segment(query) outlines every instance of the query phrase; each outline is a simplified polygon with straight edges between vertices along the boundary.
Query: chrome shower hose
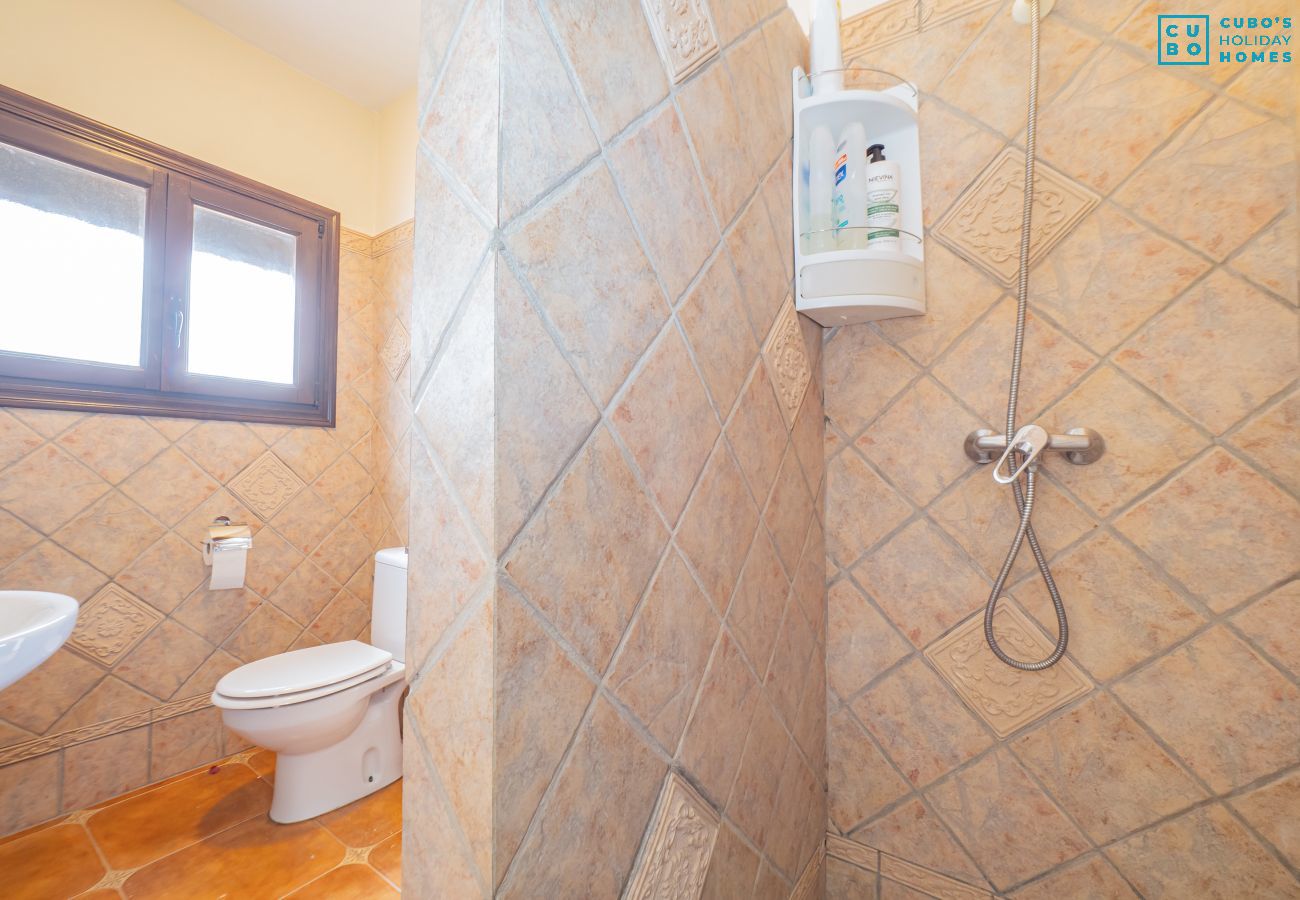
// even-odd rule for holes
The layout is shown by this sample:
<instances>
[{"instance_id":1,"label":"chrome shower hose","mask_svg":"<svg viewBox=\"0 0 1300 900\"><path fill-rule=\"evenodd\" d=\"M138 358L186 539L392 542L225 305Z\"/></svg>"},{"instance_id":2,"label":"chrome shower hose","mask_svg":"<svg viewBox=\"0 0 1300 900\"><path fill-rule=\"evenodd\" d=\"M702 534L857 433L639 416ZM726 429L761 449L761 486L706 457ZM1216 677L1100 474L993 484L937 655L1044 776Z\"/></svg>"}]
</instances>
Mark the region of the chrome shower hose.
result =
<instances>
[{"instance_id":1,"label":"chrome shower hose","mask_svg":"<svg viewBox=\"0 0 1300 900\"><path fill-rule=\"evenodd\" d=\"M1023 489L1019 477L1012 482L1013 495L1019 515L1018 528L987 601L984 618L984 633L990 649L1004 663L1019 670L1040 671L1057 663L1065 652L1068 640L1068 625L1064 603L1031 524L1035 495L1036 461L1023 470ZM1039 661L1027 662L1010 657L999 645L994 630L994 614L1005 584L1022 545L1027 540L1054 607L1058 628L1057 642L1051 654ZM1025 183L1021 230L1017 292L1017 311L1011 367L1005 432L1009 441L1016 432L1016 419L1027 311L1036 143L1037 101L1039 74L1039 0L1030 0L1030 64L1026 137ZM1018 453L1012 452L1007 461L1014 474L1018 464Z\"/></svg>"}]
</instances>

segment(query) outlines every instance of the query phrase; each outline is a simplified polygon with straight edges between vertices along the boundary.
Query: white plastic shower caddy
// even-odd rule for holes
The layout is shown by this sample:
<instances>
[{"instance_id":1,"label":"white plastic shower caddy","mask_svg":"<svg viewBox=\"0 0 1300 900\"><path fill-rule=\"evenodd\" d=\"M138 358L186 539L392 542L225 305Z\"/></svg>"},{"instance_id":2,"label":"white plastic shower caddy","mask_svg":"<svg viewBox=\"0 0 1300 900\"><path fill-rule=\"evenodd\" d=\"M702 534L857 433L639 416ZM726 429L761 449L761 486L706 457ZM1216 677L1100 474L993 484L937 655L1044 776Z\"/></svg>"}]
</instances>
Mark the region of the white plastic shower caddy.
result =
<instances>
[{"instance_id":1,"label":"white plastic shower caddy","mask_svg":"<svg viewBox=\"0 0 1300 900\"><path fill-rule=\"evenodd\" d=\"M882 90L849 89L813 95L810 78L798 66L792 72L793 114L793 222L796 281L796 308L826 327L866 322L887 318L922 315L926 311L917 93L913 85L877 70L844 69L847 81L862 73L887 76L899 83ZM811 130L825 124L837 139L844 126L853 120L865 124L868 143L884 143L888 158L898 164L900 171L900 244L898 249L840 249L810 253L810 220L808 155Z\"/></svg>"}]
</instances>

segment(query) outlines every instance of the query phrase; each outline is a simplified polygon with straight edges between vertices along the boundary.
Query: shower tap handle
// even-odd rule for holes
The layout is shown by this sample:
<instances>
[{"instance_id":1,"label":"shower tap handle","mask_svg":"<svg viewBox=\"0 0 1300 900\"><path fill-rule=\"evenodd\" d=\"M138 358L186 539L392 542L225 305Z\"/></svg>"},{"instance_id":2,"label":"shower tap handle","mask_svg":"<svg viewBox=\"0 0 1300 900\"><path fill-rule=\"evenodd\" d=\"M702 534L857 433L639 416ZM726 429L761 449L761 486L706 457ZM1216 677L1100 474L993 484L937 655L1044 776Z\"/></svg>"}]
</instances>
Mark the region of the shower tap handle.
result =
<instances>
[{"instance_id":1,"label":"shower tap handle","mask_svg":"<svg viewBox=\"0 0 1300 900\"><path fill-rule=\"evenodd\" d=\"M1035 424L1028 424L1019 429L996 464L993 474L995 481L1000 484L1009 484L1016 480L1017 475L1013 472L1003 476L1002 471L1013 453L1018 451L1026 456L1019 469L1037 467L1036 458L1050 445L1050 436L1046 430Z\"/></svg>"}]
</instances>

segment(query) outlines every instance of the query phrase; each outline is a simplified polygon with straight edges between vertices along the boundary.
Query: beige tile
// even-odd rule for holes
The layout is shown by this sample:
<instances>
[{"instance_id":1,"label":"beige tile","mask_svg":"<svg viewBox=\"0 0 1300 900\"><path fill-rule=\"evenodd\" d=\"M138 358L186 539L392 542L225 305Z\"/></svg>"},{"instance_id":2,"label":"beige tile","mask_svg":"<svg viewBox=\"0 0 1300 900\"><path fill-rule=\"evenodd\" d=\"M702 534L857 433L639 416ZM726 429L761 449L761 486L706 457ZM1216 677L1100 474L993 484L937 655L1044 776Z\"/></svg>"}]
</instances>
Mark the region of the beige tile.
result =
<instances>
[{"instance_id":1,"label":"beige tile","mask_svg":"<svg viewBox=\"0 0 1300 900\"><path fill-rule=\"evenodd\" d=\"M208 657L214 649L211 643L169 619L165 619L116 665L114 672L117 676L163 700L171 699L179 688ZM257 657L241 657L247 662ZM257 620L250 620L257 626Z\"/></svg>"},{"instance_id":2,"label":"beige tile","mask_svg":"<svg viewBox=\"0 0 1300 900\"><path fill-rule=\"evenodd\" d=\"M875 900L877 896L877 878L875 873L866 871L836 858L828 858L826 865L826 881L825 894L826 900Z\"/></svg>"},{"instance_id":3,"label":"beige tile","mask_svg":"<svg viewBox=\"0 0 1300 900\"><path fill-rule=\"evenodd\" d=\"M922 316L907 316L879 321L875 326L883 336L924 364L931 364L961 334L993 305L1002 291L991 281L961 258L937 243L927 248L925 269L926 287L926 314ZM855 369L869 368L863 359L854 360ZM881 406L888 400L887 394L875 399ZM889 369L901 376L896 367ZM986 323L979 328L986 329L990 326Z\"/></svg>"},{"instance_id":4,"label":"beige tile","mask_svg":"<svg viewBox=\"0 0 1300 900\"><path fill-rule=\"evenodd\" d=\"M1225 900L1238 897L1283 898L1295 894L1296 880L1220 804L1199 809L1121 842L1107 851L1122 873L1146 896L1193 896L1207 900Z\"/></svg>"},{"instance_id":5,"label":"beige tile","mask_svg":"<svg viewBox=\"0 0 1300 900\"><path fill-rule=\"evenodd\" d=\"M218 759L221 755L222 727L221 711L211 708L153 723L151 730L150 779L156 780L168 777Z\"/></svg>"},{"instance_id":6,"label":"beige tile","mask_svg":"<svg viewBox=\"0 0 1300 900\"><path fill-rule=\"evenodd\" d=\"M846 450L827 463L826 488L826 524L827 546L833 558L848 566L885 536L907 520L914 508L852 450Z\"/></svg>"},{"instance_id":7,"label":"beige tile","mask_svg":"<svg viewBox=\"0 0 1300 900\"><path fill-rule=\"evenodd\" d=\"M370 622L370 606L346 590L340 590L311 625L309 630L310 634L324 643L331 643L356 638Z\"/></svg>"},{"instance_id":8,"label":"beige tile","mask_svg":"<svg viewBox=\"0 0 1300 900\"><path fill-rule=\"evenodd\" d=\"M168 441L146 422L134 416L114 415L93 415L85 418L58 438L57 443L110 483L117 484L137 470L167 446Z\"/></svg>"},{"instance_id":9,"label":"beige tile","mask_svg":"<svg viewBox=\"0 0 1300 900\"><path fill-rule=\"evenodd\" d=\"M116 582L164 613L171 612L208 577L207 567L203 563L200 551L170 531L116 575ZM273 538L273 532L264 532L258 539L258 550L262 551L266 540ZM261 559L251 561L250 569L256 568Z\"/></svg>"},{"instance_id":10,"label":"beige tile","mask_svg":"<svg viewBox=\"0 0 1300 900\"><path fill-rule=\"evenodd\" d=\"M0 507L47 534L52 533L110 489L105 481L66 452L53 444L46 444L0 473Z\"/></svg>"},{"instance_id":11,"label":"beige tile","mask_svg":"<svg viewBox=\"0 0 1300 900\"><path fill-rule=\"evenodd\" d=\"M804 688L812 668L821 664L820 656L814 657L814 637L806 621L798 610L795 602L792 598L787 606L785 618L779 633L765 680L766 692L779 715L793 735L800 711L799 705L804 697ZM790 871L788 866L782 865L783 870Z\"/></svg>"},{"instance_id":12,"label":"beige tile","mask_svg":"<svg viewBox=\"0 0 1300 900\"><path fill-rule=\"evenodd\" d=\"M286 651L302 630L300 625L268 603L262 603L223 645L223 649L245 662L250 662Z\"/></svg>"},{"instance_id":13,"label":"beige tile","mask_svg":"<svg viewBox=\"0 0 1300 900\"><path fill-rule=\"evenodd\" d=\"M511 594L501 593L496 604L494 700L493 821L495 884L514 854L593 693L594 686L561 651Z\"/></svg>"},{"instance_id":14,"label":"beige tile","mask_svg":"<svg viewBox=\"0 0 1300 900\"><path fill-rule=\"evenodd\" d=\"M212 643L221 643L262 602L257 594L246 589L211 591L201 586L171 614L175 620L196 632Z\"/></svg>"},{"instance_id":15,"label":"beige tile","mask_svg":"<svg viewBox=\"0 0 1300 900\"><path fill-rule=\"evenodd\" d=\"M825 416L822 393L817 375L817 368L814 362L813 380L795 420L791 433L791 441L805 475L810 490L816 493L820 492L825 467L824 448Z\"/></svg>"},{"instance_id":16,"label":"beige tile","mask_svg":"<svg viewBox=\"0 0 1300 900\"><path fill-rule=\"evenodd\" d=\"M762 170L776 161L789 140L791 129L789 111L781 101L788 94L790 87L788 70L773 71L765 35L756 30L727 51L725 64L737 89L736 100L742 121L746 128L747 146L754 163Z\"/></svg>"},{"instance_id":17,"label":"beige tile","mask_svg":"<svg viewBox=\"0 0 1300 900\"><path fill-rule=\"evenodd\" d=\"M917 34L912 27L899 32L896 39L855 56L846 54L853 65L873 67L903 75L927 95L933 94L935 88L985 26L995 8L986 4L960 4L956 16L942 22L932 22L923 34ZM892 5L894 9L916 8L917 4L907 0ZM878 78L866 80L868 86L880 86L886 82Z\"/></svg>"},{"instance_id":18,"label":"beige tile","mask_svg":"<svg viewBox=\"0 0 1300 900\"><path fill-rule=\"evenodd\" d=\"M613 169L623 189L632 216L645 239L650 256L672 299L679 298L718 242L717 226L713 222L691 154L684 127L674 106L667 104L610 151Z\"/></svg>"},{"instance_id":19,"label":"beige tile","mask_svg":"<svg viewBox=\"0 0 1300 900\"><path fill-rule=\"evenodd\" d=\"M1300 393L1294 393L1270 408L1263 411L1230 438L1231 442L1284 484L1294 493L1300 493L1300 449L1292 438L1300 421Z\"/></svg>"},{"instance_id":20,"label":"beige tile","mask_svg":"<svg viewBox=\"0 0 1300 900\"><path fill-rule=\"evenodd\" d=\"M961 453L953 452L953 448L960 447L968 434L981 426L981 422L962 407L932 379L923 378L878 418L855 442L855 446L889 479L917 503L923 505L934 499L970 467L970 461Z\"/></svg>"},{"instance_id":21,"label":"beige tile","mask_svg":"<svg viewBox=\"0 0 1300 900\"><path fill-rule=\"evenodd\" d=\"M876 417L889 403L920 372L915 365L871 329L865 328L841 328L825 346L823 361L827 416L848 435L853 436L870 420Z\"/></svg>"},{"instance_id":22,"label":"beige tile","mask_svg":"<svg viewBox=\"0 0 1300 900\"><path fill-rule=\"evenodd\" d=\"M17 418L7 412L0 411L0 469L19 460L38 447L44 440L43 436L30 428Z\"/></svg>"},{"instance_id":23,"label":"beige tile","mask_svg":"<svg viewBox=\"0 0 1300 900\"><path fill-rule=\"evenodd\" d=\"M1205 620L1166 583L1151 565L1110 534L1102 533L1052 562L1052 569L1059 591L1065 599L1070 626L1069 654L1097 679L1110 680L1165 649L1197 629ZM1015 592L1017 599L1049 634L1054 634L1056 619L1052 604L1035 570Z\"/></svg>"},{"instance_id":24,"label":"beige tile","mask_svg":"<svg viewBox=\"0 0 1300 900\"><path fill-rule=\"evenodd\" d=\"M723 223L730 223L754 188L759 173L752 159L740 105L735 95L729 74L723 65L713 64L686 83L676 98L685 119L717 217Z\"/></svg>"},{"instance_id":25,"label":"beige tile","mask_svg":"<svg viewBox=\"0 0 1300 900\"><path fill-rule=\"evenodd\" d=\"M682 734L719 629L719 622L676 551L670 550L632 626L611 672L609 686L668 752L674 751Z\"/></svg>"},{"instance_id":26,"label":"beige tile","mask_svg":"<svg viewBox=\"0 0 1300 900\"><path fill-rule=\"evenodd\" d=\"M1042 782L1047 789L1094 841L1102 844L1157 821L1205 798L1204 792L1111 697L1099 693L1063 715L1017 739L1012 746L1018 757Z\"/></svg>"},{"instance_id":27,"label":"beige tile","mask_svg":"<svg viewBox=\"0 0 1300 900\"><path fill-rule=\"evenodd\" d=\"M169 447L120 485L122 491L167 525L174 525L217 490L220 486L176 449Z\"/></svg>"},{"instance_id":28,"label":"beige tile","mask_svg":"<svg viewBox=\"0 0 1300 900\"><path fill-rule=\"evenodd\" d=\"M365 467L349 453L342 456L319 476L312 486L341 516L350 513L373 488L373 482Z\"/></svg>"},{"instance_id":29,"label":"beige tile","mask_svg":"<svg viewBox=\"0 0 1300 900\"><path fill-rule=\"evenodd\" d=\"M667 85L640 4L635 0L616 0L612 2L553 2L545 4L557 31L557 36L577 77L580 88L596 121L600 137L607 141L666 95Z\"/></svg>"},{"instance_id":30,"label":"beige tile","mask_svg":"<svg viewBox=\"0 0 1300 900\"><path fill-rule=\"evenodd\" d=\"M1300 298L1300 287L1297 283L1296 273L1297 263L1297 244L1300 240L1300 236L1297 232L1297 218L1294 213L1290 213L1273 225L1266 228L1234 256L1230 263L1233 269L1255 283L1294 303Z\"/></svg>"},{"instance_id":31,"label":"beige tile","mask_svg":"<svg viewBox=\"0 0 1300 900\"><path fill-rule=\"evenodd\" d=\"M808 530L810 520L815 513L813 502L800 471L798 461L793 449L789 449L778 473L771 497L764 515L764 521L771 532L780 557L787 572L792 573L798 561Z\"/></svg>"},{"instance_id":32,"label":"beige tile","mask_svg":"<svg viewBox=\"0 0 1300 900\"><path fill-rule=\"evenodd\" d=\"M846 16L841 23L841 39L844 54L846 58L919 34L921 18L920 0L892 0L892 2L878 4L873 8Z\"/></svg>"},{"instance_id":33,"label":"beige tile","mask_svg":"<svg viewBox=\"0 0 1300 900\"><path fill-rule=\"evenodd\" d=\"M748 311L750 325L756 339L761 341L765 339L775 317L790 289L790 274L781 262L786 254L784 249L791 239L787 237L789 226L778 221L762 198L757 196L741 212L725 237L725 244L740 283L742 300Z\"/></svg>"},{"instance_id":34,"label":"beige tile","mask_svg":"<svg viewBox=\"0 0 1300 900\"><path fill-rule=\"evenodd\" d=\"M1294 548L1300 544L1300 504L1222 449L1215 449L1116 521L1117 528L1218 613L1273 584L1280 574L1291 571L1295 561ZM1240 552L1241 547L1249 547L1249 553Z\"/></svg>"},{"instance_id":35,"label":"beige tile","mask_svg":"<svg viewBox=\"0 0 1300 900\"><path fill-rule=\"evenodd\" d=\"M1300 802L1300 773L1293 772L1231 801L1231 805L1253 827L1294 865L1300 858L1300 834L1295 827L1294 812Z\"/></svg>"},{"instance_id":36,"label":"beige tile","mask_svg":"<svg viewBox=\"0 0 1300 900\"><path fill-rule=\"evenodd\" d=\"M962 338L933 370L936 377L984 420L983 426L1001 433L1005 428L1007 399L1010 379L1009 365L1014 337L1017 307L1014 298L1006 296L996 305L988 316ZM1030 423L1039 417L1049 404L1076 384L1098 361L1097 356L1029 309L1025 331L1024 374L1022 378L1017 417L1018 425Z\"/></svg>"},{"instance_id":37,"label":"beige tile","mask_svg":"<svg viewBox=\"0 0 1300 900\"><path fill-rule=\"evenodd\" d=\"M1286 385L1297 365L1297 346L1292 338L1296 325L1295 312L1237 279L1218 271L1188 293L1127 343L1114 356L1119 365L1215 433L1222 433Z\"/></svg>"},{"instance_id":38,"label":"beige tile","mask_svg":"<svg viewBox=\"0 0 1300 900\"><path fill-rule=\"evenodd\" d=\"M1256 113L1231 100L1221 100L1208 107L1134 175L1115 196L1117 201L1199 250L1220 261L1287 208L1287 191L1295 179L1294 137L1290 129L1274 119ZM1220 189L1225 183L1233 186L1228 193Z\"/></svg>"},{"instance_id":39,"label":"beige tile","mask_svg":"<svg viewBox=\"0 0 1300 900\"><path fill-rule=\"evenodd\" d=\"M831 823L841 831L846 832L908 793L909 785L891 766L887 758L844 708L830 715L828 723L829 791L829 815Z\"/></svg>"},{"instance_id":40,"label":"beige tile","mask_svg":"<svg viewBox=\"0 0 1300 900\"><path fill-rule=\"evenodd\" d=\"M42 541L40 534L3 510L0 510L0 570L2 570Z\"/></svg>"},{"instance_id":41,"label":"beige tile","mask_svg":"<svg viewBox=\"0 0 1300 900\"><path fill-rule=\"evenodd\" d=\"M927 95L919 102L920 156L923 179L923 222L936 222L961 192L979 173L1004 145L1004 138L953 112L949 107ZM939 296L927 289L927 320L947 324L948 316L940 317L934 308L937 300L960 298L960 291L948 290ZM934 261L934 245L926 248L927 276ZM912 327L922 340L931 340L922 329ZM965 304L944 304L955 312Z\"/></svg>"},{"instance_id":42,"label":"beige tile","mask_svg":"<svg viewBox=\"0 0 1300 900\"><path fill-rule=\"evenodd\" d=\"M273 444L274 455L291 469L299 478L308 483L313 481L347 449L334 436L331 430L315 428L294 428Z\"/></svg>"},{"instance_id":43,"label":"beige tile","mask_svg":"<svg viewBox=\"0 0 1300 900\"><path fill-rule=\"evenodd\" d=\"M1149 230L1107 203L1088 216L1035 269L1032 276L1034 303L1086 345L1101 354L1109 351L1208 269L1208 263L1179 246Z\"/></svg>"},{"instance_id":44,"label":"beige tile","mask_svg":"<svg viewBox=\"0 0 1300 900\"><path fill-rule=\"evenodd\" d=\"M111 574L116 573L164 534L166 530L136 503L115 491L106 495L51 536L66 548L104 572Z\"/></svg>"},{"instance_id":45,"label":"beige tile","mask_svg":"<svg viewBox=\"0 0 1300 900\"><path fill-rule=\"evenodd\" d=\"M1291 581L1248 606L1230 620L1244 633L1275 660L1285 666L1295 675L1300 674L1300 650L1290 637L1296 633L1297 618L1300 614L1300 581Z\"/></svg>"},{"instance_id":46,"label":"beige tile","mask_svg":"<svg viewBox=\"0 0 1300 900\"><path fill-rule=\"evenodd\" d=\"M347 520L343 520L325 539L312 555L312 559L338 581L345 583L370 560L373 549L371 542L361 530Z\"/></svg>"},{"instance_id":47,"label":"beige tile","mask_svg":"<svg viewBox=\"0 0 1300 900\"><path fill-rule=\"evenodd\" d=\"M1194 428L1145 391L1137 387L1110 366L1099 368L1041 418L1050 431L1061 433L1073 428L1088 427L1100 433L1106 442L1106 454L1088 466L1078 466L1052 461L1052 475L1103 517L1121 508L1205 447L1208 441Z\"/></svg>"},{"instance_id":48,"label":"beige tile","mask_svg":"<svg viewBox=\"0 0 1300 900\"><path fill-rule=\"evenodd\" d=\"M215 479L223 483L228 481L250 464L263 452L265 445L249 428L238 422L207 421L189 431L177 442L178 446Z\"/></svg>"},{"instance_id":49,"label":"beige tile","mask_svg":"<svg viewBox=\"0 0 1300 900\"><path fill-rule=\"evenodd\" d=\"M1006 749L999 749L926 792L928 799L998 889L1002 889L1032 877L1079 855L1090 847L1085 839L1052 802L1034 783Z\"/></svg>"},{"instance_id":50,"label":"beige tile","mask_svg":"<svg viewBox=\"0 0 1300 900\"><path fill-rule=\"evenodd\" d=\"M552 795L529 831L500 890L501 897L564 896L602 896L616 894L629 873L665 769L605 700L598 699L590 719L580 730L573 749L557 779ZM597 855L585 851L594 845L603 848ZM619 797L619 804L608 803L610 797Z\"/></svg>"},{"instance_id":51,"label":"beige tile","mask_svg":"<svg viewBox=\"0 0 1300 900\"><path fill-rule=\"evenodd\" d=\"M658 330L668 312L661 293L605 166L599 163L551 198L515 233L507 237L506 242L573 363L602 405L612 396ZM608 303L610 297L619 297L619 303Z\"/></svg>"},{"instance_id":52,"label":"beige tile","mask_svg":"<svg viewBox=\"0 0 1300 900\"><path fill-rule=\"evenodd\" d=\"M853 833L853 840L859 841L893 856L911 861L939 873L973 884L985 885L986 881L969 856L953 838L948 829L920 799L905 803L886 815L874 820ZM895 871L898 866L892 865L890 871Z\"/></svg>"},{"instance_id":53,"label":"beige tile","mask_svg":"<svg viewBox=\"0 0 1300 900\"><path fill-rule=\"evenodd\" d=\"M840 698L848 698L855 694L871 680L911 651L911 647L861 594L847 578L835 583L826 594L828 607L826 661L829 686Z\"/></svg>"},{"instance_id":54,"label":"beige tile","mask_svg":"<svg viewBox=\"0 0 1300 900\"><path fill-rule=\"evenodd\" d=\"M789 895L791 887L788 881L769 863L765 861L761 866L753 891L753 900L778 900Z\"/></svg>"},{"instance_id":55,"label":"beige tile","mask_svg":"<svg viewBox=\"0 0 1300 900\"><path fill-rule=\"evenodd\" d=\"M395 867L390 863L386 871L397 868L404 888L411 894L434 896L441 892L449 892L453 895L479 896L483 893L481 873L477 872L458 824L450 813L441 797L442 787L429 767L419 741L410 739L411 726L408 718L407 738L403 743L403 837L396 849L400 852L401 864Z\"/></svg>"},{"instance_id":56,"label":"beige tile","mask_svg":"<svg viewBox=\"0 0 1300 900\"><path fill-rule=\"evenodd\" d=\"M495 339L499 370L516 373L517 377L500 377L495 388L495 525L499 549L515 535L560 469L593 426L598 415L579 380L543 328L542 322L510 270L499 266Z\"/></svg>"},{"instance_id":57,"label":"beige tile","mask_svg":"<svg viewBox=\"0 0 1300 900\"><path fill-rule=\"evenodd\" d=\"M77 810L141 786L149 781L149 728L138 728L67 748L64 752L61 803L63 811Z\"/></svg>"},{"instance_id":58,"label":"beige tile","mask_svg":"<svg viewBox=\"0 0 1300 900\"><path fill-rule=\"evenodd\" d=\"M128 653L164 617L155 610L115 584L110 584L80 606L73 634L68 638L68 644L93 660L109 668Z\"/></svg>"},{"instance_id":59,"label":"beige tile","mask_svg":"<svg viewBox=\"0 0 1300 900\"><path fill-rule=\"evenodd\" d=\"M1171 75L1115 44L1088 60L1065 89L1042 108L1039 124L1040 152L1065 172L1103 193L1112 190L1207 102L1211 94L1191 81Z\"/></svg>"},{"instance_id":60,"label":"beige tile","mask_svg":"<svg viewBox=\"0 0 1300 900\"><path fill-rule=\"evenodd\" d=\"M1136 900L1138 896L1103 857L1090 855L1012 893L1014 900L1050 900L1061 897L1077 898L1077 900Z\"/></svg>"},{"instance_id":61,"label":"beige tile","mask_svg":"<svg viewBox=\"0 0 1300 900\"><path fill-rule=\"evenodd\" d=\"M15 408L10 414L46 438L53 438L70 428L85 417L83 413L76 413L53 410L39 409Z\"/></svg>"},{"instance_id":62,"label":"beige tile","mask_svg":"<svg viewBox=\"0 0 1300 900\"><path fill-rule=\"evenodd\" d=\"M719 442L706 466L700 484L684 514L676 535L677 544L701 576L716 609L725 609L741 569L751 535L757 523L758 514L748 494L740 471L723 442Z\"/></svg>"},{"instance_id":63,"label":"beige tile","mask_svg":"<svg viewBox=\"0 0 1300 900\"><path fill-rule=\"evenodd\" d=\"M761 503L766 501L783 456L787 438L766 367L761 362L752 369L749 381L742 393L734 415L727 425L727 437L753 496Z\"/></svg>"},{"instance_id":64,"label":"beige tile","mask_svg":"<svg viewBox=\"0 0 1300 900\"><path fill-rule=\"evenodd\" d=\"M271 522L276 531L300 552L307 553L314 551L333 529L337 521L337 516L326 501L310 488L306 488L293 497Z\"/></svg>"},{"instance_id":65,"label":"beige tile","mask_svg":"<svg viewBox=\"0 0 1300 900\"><path fill-rule=\"evenodd\" d=\"M680 758L713 803L719 807L727 801L740 761L740 743L748 732L755 704L762 691L743 659L739 644L724 630L703 682L698 703L683 739Z\"/></svg>"},{"instance_id":66,"label":"beige tile","mask_svg":"<svg viewBox=\"0 0 1300 900\"><path fill-rule=\"evenodd\" d=\"M744 327L745 311L736 279L725 254L718 254L709 264L703 276L684 301L679 312L680 319L714 403L720 414L725 418L732 407L745 381L758 349L748 328Z\"/></svg>"},{"instance_id":67,"label":"beige tile","mask_svg":"<svg viewBox=\"0 0 1300 900\"><path fill-rule=\"evenodd\" d=\"M499 166L498 152L499 104L501 88L501 4L479 2L467 15L461 27L461 37L453 50L421 126L422 139L468 189L485 211L494 214L498 206ZM447 24L448 31L454 28L468 4L461 3L446 7L453 20ZM433 17L426 11L425 20Z\"/></svg>"},{"instance_id":68,"label":"beige tile","mask_svg":"<svg viewBox=\"0 0 1300 900\"><path fill-rule=\"evenodd\" d=\"M924 646L985 602L988 590L987 582L961 552L948 543L936 527L924 520L911 524L865 558L852 572L856 579L890 618L918 648ZM917 567L916 560L927 560L927 566Z\"/></svg>"},{"instance_id":69,"label":"beige tile","mask_svg":"<svg viewBox=\"0 0 1300 900\"><path fill-rule=\"evenodd\" d=\"M729 824L724 822L720 829L710 857L709 864L700 900L727 900L747 895L754 883L759 863L759 857L749 845L741 838Z\"/></svg>"},{"instance_id":70,"label":"beige tile","mask_svg":"<svg viewBox=\"0 0 1300 900\"><path fill-rule=\"evenodd\" d=\"M608 433L602 427L588 444L544 507L523 532L504 568L528 597L579 650L592 668L603 671L657 562L667 536L651 506L635 482Z\"/></svg>"},{"instance_id":71,"label":"beige tile","mask_svg":"<svg viewBox=\"0 0 1300 900\"><path fill-rule=\"evenodd\" d=\"M54 817L59 811L59 786L61 755L56 752L0 767L0 832L9 835Z\"/></svg>"},{"instance_id":72,"label":"beige tile","mask_svg":"<svg viewBox=\"0 0 1300 900\"><path fill-rule=\"evenodd\" d=\"M61 648L24 678L20 684L12 685L0 693L0 717L35 734L44 732L102 678L105 670L65 648Z\"/></svg>"},{"instance_id":73,"label":"beige tile","mask_svg":"<svg viewBox=\"0 0 1300 900\"><path fill-rule=\"evenodd\" d=\"M725 809L727 816L758 846L764 846L774 823L775 804L781 772L787 753L792 751L790 742L775 711L765 699L760 699L756 704L754 717L741 755L738 773ZM740 748L733 744L733 753Z\"/></svg>"},{"instance_id":74,"label":"beige tile","mask_svg":"<svg viewBox=\"0 0 1300 900\"><path fill-rule=\"evenodd\" d=\"M0 573L0 589L31 589L32 585L39 584L43 590L67 594L79 600L87 599L107 580L103 575L52 541L45 541L20 556Z\"/></svg>"},{"instance_id":75,"label":"beige tile","mask_svg":"<svg viewBox=\"0 0 1300 900\"><path fill-rule=\"evenodd\" d=\"M1216 627L1113 687L1120 700L1177 753L1191 770L1220 792L1243 785L1295 762L1295 734L1300 727L1300 690L1224 628ZM1188 683L1199 686L1194 693L1184 689Z\"/></svg>"},{"instance_id":76,"label":"beige tile","mask_svg":"<svg viewBox=\"0 0 1300 900\"><path fill-rule=\"evenodd\" d=\"M985 639L982 610L925 651L926 656L969 706L985 720L1001 739L1089 691L1092 685L1068 656L1042 671L1024 671L1011 668L994 656ZM1004 596L995 613L993 629L1000 647L1014 658L1029 662L1045 659L1053 651L1055 635L1050 639L1035 627L1027 617Z\"/></svg>"},{"instance_id":77,"label":"beige tile","mask_svg":"<svg viewBox=\"0 0 1300 900\"><path fill-rule=\"evenodd\" d=\"M889 673L853 702L852 707L857 717L876 738L897 767L915 787L927 785L977 755L992 744L985 730L920 658L913 658Z\"/></svg>"},{"instance_id":78,"label":"beige tile","mask_svg":"<svg viewBox=\"0 0 1300 900\"><path fill-rule=\"evenodd\" d=\"M720 431L702 382L694 367L684 340L676 328L668 328L650 351L644 364L611 414L613 423L670 523L677 521Z\"/></svg>"},{"instance_id":79,"label":"beige tile","mask_svg":"<svg viewBox=\"0 0 1300 900\"><path fill-rule=\"evenodd\" d=\"M157 704L157 700L149 695L130 686L111 675L100 681L51 726L50 733L55 734L83 727L95 725L119 718L146 711Z\"/></svg>"}]
</instances>

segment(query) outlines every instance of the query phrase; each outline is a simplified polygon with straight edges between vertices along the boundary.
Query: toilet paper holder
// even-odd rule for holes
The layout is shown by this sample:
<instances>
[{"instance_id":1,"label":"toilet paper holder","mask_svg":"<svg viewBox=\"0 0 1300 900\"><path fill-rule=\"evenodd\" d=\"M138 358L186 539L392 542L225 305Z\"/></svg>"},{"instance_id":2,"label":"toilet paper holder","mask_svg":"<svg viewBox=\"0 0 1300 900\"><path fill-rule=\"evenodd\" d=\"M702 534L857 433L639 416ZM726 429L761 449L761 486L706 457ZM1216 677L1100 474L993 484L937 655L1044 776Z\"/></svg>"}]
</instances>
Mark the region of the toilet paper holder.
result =
<instances>
[{"instance_id":1,"label":"toilet paper holder","mask_svg":"<svg viewBox=\"0 0 1300 900\"><path fill-rule=\"evenodd\" d=\"M211 566L213 553L233 551L249 551L253 545L251 528L245 524L232 524L228 516L218 516L208 528L208 535L202 543L203 562Z\"/></svg>"}]
</instances>

